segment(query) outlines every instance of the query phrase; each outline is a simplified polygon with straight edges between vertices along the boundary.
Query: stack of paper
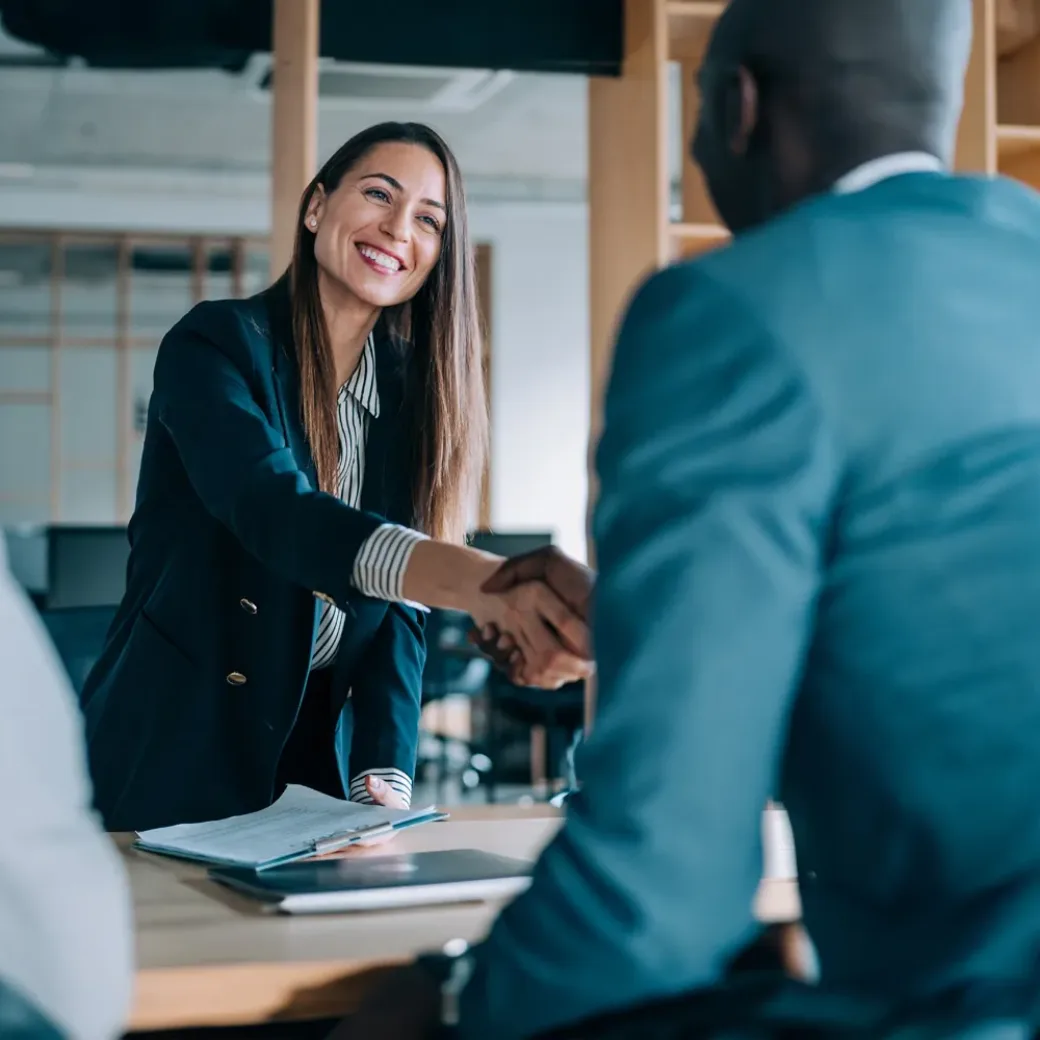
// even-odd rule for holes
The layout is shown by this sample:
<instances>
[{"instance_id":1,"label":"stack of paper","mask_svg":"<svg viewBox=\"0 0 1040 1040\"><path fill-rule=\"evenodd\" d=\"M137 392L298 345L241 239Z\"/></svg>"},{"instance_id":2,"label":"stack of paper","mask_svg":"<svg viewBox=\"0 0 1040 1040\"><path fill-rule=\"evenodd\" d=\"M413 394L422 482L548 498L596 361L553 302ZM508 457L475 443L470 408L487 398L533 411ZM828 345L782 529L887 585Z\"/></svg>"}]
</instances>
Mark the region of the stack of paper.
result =
<instances>
[{"instance_id":1,"label":"stack of paper","mask_svg":"<svg viewBox=\"0 0 1040 1040\"><path fill-rule=\"evenodd\" d=\"M177 825L139 832L135 846L144 850L216 865L245 867L260 869L312 856L325 854L358 842L371 840L404 828L447 817L432 806L420 809L400 810L357 804L319 793L303 786L289 785L283 795L269 808L253 813L205 823Z\"/></svg>"}]
</instances>

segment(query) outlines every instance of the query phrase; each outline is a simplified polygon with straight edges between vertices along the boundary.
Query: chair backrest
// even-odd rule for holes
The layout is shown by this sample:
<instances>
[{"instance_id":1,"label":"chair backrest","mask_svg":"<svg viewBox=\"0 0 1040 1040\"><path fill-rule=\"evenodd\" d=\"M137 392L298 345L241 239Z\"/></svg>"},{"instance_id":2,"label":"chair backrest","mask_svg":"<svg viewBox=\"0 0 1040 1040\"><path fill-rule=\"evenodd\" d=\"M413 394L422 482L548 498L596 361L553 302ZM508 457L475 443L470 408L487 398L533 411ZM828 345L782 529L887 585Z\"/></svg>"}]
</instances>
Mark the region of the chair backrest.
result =
<instances>
[{"instance_id":1,"label":"chair backrest","mask_svg":"<svg viewBox=\"0 0 1040 1040\"><path fill-rule=\"evenodd\" d=\"M432 610L427 618L426 629L427 657L423 675L423 701L430 701L453 695L475 696L483 692L491 669L490 662L469 652L468 633L473 624L467 615L454 611Z\"/></svg>"},{"instance_id":2,"label":"chair backrest","mask_svg":"<svg viewBox=\"0 0 1040 1040\"><path fill-rule=\"evenodd\" d=\"M116 607L111 606L47 609L41 610L40 614L77 695L81 694L86 679L104 646L108 632L116 613Z\"/></svg>"}]
</instances>

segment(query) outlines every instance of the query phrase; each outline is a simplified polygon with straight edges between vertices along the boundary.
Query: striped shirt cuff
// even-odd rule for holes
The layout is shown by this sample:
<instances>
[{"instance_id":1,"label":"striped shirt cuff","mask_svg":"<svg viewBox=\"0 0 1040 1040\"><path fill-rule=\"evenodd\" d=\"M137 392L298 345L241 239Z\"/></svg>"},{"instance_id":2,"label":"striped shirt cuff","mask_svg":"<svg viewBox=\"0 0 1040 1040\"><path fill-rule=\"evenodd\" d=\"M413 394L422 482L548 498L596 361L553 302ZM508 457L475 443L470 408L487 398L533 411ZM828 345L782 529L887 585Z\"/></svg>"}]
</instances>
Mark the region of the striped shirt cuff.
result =
<instances>
[{"instance_id":1,"label":"striped shirt cuff","mask_svg":"<svg viewBox=\"0 0 1040 1040\"><path fill-rule=\"evenodd\" d=\"M366 778L371 776L379 779L390 786L404 801L406 807L410 807L412 792L412 780L407 774L400 770L393 768L366 770L353 778L350 785L349 800L359 804L375 804L365 785Z\"/></svg>"},{"instance_id":2,"label":"striped shirt cuff","mask_svg":"<svg viewBox=\"0 0 1040 1040\"><path fill-rule=\"evenodd\" d=\"M407 528L392 524L383 524L364 541L356 557L352 578L353 585L366 596L391 602L406 603L403 593L404 578L408 563L415 546L426 539L425 535ZM409 602L409 606L420 607Z\"/></svg>"}]
</instances>

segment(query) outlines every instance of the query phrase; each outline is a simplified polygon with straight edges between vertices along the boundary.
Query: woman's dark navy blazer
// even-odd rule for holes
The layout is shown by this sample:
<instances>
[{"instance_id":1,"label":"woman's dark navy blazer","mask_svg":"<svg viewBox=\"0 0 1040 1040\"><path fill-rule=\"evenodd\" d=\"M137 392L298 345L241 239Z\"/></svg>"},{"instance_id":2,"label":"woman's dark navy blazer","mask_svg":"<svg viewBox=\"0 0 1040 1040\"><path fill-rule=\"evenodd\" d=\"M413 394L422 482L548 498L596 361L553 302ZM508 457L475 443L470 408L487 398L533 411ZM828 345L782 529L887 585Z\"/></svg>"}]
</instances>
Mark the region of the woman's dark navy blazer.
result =
<instances>
[{"instance_id":1,"label":"woman's dark navy blazer","mask_svg":"<svg viewBox=\"0 0 1040 1040\"><path fill-rule=\"evenodd\" d=\"M316 490L315 468L300 417L299 391L285 292L278 287L251 299L199 304L166 335L158 352L130 541L127 588L104 650L83 691L88 748L97 806L110 830L129 830L226 817L263 808L274 799L278 762L303 700L321 599L329 596L348 615L332 678L334 706L343 708L329 726L344 781L367 769L393 767L414 774L425 647L421 611L364 597L350 585L355 558L363 541L387 520L411 526L415 441L409 347L376 331L379 416L370 420L361 511Z\"/></svg>"}]
</instances>

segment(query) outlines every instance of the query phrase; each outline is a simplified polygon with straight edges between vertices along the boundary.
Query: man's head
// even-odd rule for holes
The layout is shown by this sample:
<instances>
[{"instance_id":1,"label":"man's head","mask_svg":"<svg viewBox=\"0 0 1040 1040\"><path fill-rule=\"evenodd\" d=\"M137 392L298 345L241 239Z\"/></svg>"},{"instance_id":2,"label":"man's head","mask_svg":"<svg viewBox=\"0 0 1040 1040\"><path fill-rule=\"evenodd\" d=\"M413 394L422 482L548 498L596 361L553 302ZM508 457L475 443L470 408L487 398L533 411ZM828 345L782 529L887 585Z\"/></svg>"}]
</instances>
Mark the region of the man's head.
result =
<instances>
[{"instance_id":1,"label":"man's head","mask_svg":"<svg viewBox=\"0 0 1040 1040\"><path fill-rule=\"evenodd\" d=\"M874 158L898 152L923 151L951 163L963 95L964 78L971 48L972 0L731 0L716 27L700 75L702 97L701 116L693 148L721 217L735 233L760 223L807 197L828 190L841 175Z\"/></svg>"}]
</instances>

